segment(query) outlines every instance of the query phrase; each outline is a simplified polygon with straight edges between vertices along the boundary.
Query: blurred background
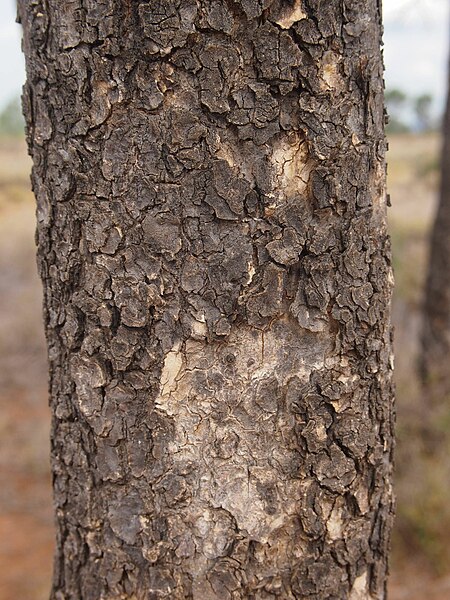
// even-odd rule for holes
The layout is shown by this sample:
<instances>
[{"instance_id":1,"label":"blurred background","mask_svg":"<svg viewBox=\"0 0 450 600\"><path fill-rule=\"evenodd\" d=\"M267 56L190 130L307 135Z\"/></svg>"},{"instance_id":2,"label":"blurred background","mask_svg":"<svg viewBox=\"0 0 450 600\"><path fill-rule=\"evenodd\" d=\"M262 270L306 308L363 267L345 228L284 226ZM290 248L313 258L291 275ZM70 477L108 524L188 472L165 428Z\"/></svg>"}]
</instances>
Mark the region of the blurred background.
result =
<instances>
[{"instance_id":1,"label":"blurred background","mask_svg":"<svg viewBox=\"0 0 450 600\"><path fill-rule=\"evenodd\" d=\"M391 564L390 600L447 600L450 596L450 402L438 411L431 409L421 386L417 373L422 304L431 226L438 198L441 137L440 128L447 90L448 41L450 28L450 0L383 0L385 29L386 99L390 120L387 130L389 144L388 163L388 185L392 203L389 213L396 281L393 312L396 351L397 419L396 488L398 503ZM41 286L36 274L34 236L34 200L30 190L29 175L31 164L26 152L19 98L24 78L23 59L20 50L20 27L14 23L15 9L13 0L1 0L0 8L0 404L0 600L41 600L48 598L53 550L52 507L49 469L49 413L47 405L47 369L41 315Z\"/></svg>"}]
</instances>

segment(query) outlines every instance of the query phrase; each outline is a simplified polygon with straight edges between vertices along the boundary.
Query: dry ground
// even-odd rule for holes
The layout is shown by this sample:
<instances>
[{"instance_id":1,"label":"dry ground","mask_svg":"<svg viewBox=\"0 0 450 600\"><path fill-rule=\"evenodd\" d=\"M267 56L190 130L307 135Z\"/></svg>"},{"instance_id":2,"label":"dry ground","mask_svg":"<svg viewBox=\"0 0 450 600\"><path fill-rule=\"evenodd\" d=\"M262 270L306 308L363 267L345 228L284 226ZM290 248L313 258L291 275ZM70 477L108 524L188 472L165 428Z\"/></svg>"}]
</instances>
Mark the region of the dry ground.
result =
<instances>
[{"instance_id":1,"label":"dry ground","mask_svg":"<svg viewBox=\"0 0 450 600\"><path fill-rule=\"evenodd\" d=\"M52 510L48 454L49 411L47 405L47 384L45 350L41 321L41 290L35 269L34 226L34 209L29 180L30 163L26 154L24 144L16 141L1 141L0 146L0 404L0 600L42 600L48 597L53 547Z\"/></svg>"},{"instance_id":2,"label":"dry ground","mask_svg":"<svg viewBox=\"0 0 450 600\"><path fill-rule=\"evenodd\" d=\"M35 272L34 247L34 207L29 185L28 172L30 168L23 141L0 141L0 400L2 408L0 415L0 600L43 600L47 598L50 583L53 539L48 449L49 415L46 396L46 365L41 320L41 289ZM435 135L417 137L408 135L393 137L390 142L389 165L389 186L393 205L389 217L392 231L397 287L394 304L394 319L396 330L398 409L397 493L399 501L397 525L394 535L390 600L442 600L450 598L449 542L445 527L450 524L450 512L446 507L448 495L448 457L432 450L419 439L426 409L414 373L420 324L420 307L427 252L427 236L433 212L436 192L439 138ZM438 422L441 437L448 434L449 423Z\"/></svg>"}]
</instances>

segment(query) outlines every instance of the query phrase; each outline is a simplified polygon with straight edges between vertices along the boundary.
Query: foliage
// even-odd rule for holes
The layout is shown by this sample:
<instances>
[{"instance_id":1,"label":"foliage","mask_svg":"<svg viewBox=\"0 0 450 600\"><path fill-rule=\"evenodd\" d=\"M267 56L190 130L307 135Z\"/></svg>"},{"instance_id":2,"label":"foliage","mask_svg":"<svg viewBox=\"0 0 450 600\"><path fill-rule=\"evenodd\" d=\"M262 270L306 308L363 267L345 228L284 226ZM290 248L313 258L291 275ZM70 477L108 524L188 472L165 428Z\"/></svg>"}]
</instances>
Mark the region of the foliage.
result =
<instances>
[{"instance_id":1,"label":"foliage","mask_svg":"<svg viewBox=\"0 0 450 600\"><path fill-rule=\"evenodd\" d=\"M424 93L416 97L410 97L403 91L396 88L386 90L385 97L385 102L389 120L386 129L388 133L403 133L411 131L423 132L427 132L436 128L436 122L433 118L432 112L433 96L428 93Z\"/></svg>"},{"instance_id":2,"label":"foliage","mask_svg":"<svg viewBox=\"0 0 450 600\"><path fill-rule=\"evenodd\" d=\"M415 111L419 129L421 131L429 131L432 127L432 117L431 115L432 97L430 94L423 94L414 99L414 109Z\"/></svg>"},{"instance_id":3,"label":"foliage","mask_svg":"<svg viewBox=\"0 0 450 600\"><path fill-rule=\"evenodd\" d=\"M403 117L404 109L407 98L406 94L401 90L394 88L385 92L385 102L389 118L387 129L388 133L401 133L409 131L408 125L404 122Z\"/></svg>"},{"instance_id":4,"label":"foliage","mask_svg":"<svg viewBox=\"0 0 450 600\"><path fill-rule=\"evenodd\" d=\"M399 109L403 107L407 99L406 94L401 90L394 88L386 91L385 98L386 104L395 108Z\"/></svg>"},{"instance_id":5,"label":"foliage","mask_svg":"<svg viewBox=\"0 0 450 600\"><path fill-rule=\"evenodd\" d=\"M24 119L22 113L20 98L16 97L9 101L0 113L0 136L17 137L22 136L24 132Z\"/></svg>"}]
</instances>

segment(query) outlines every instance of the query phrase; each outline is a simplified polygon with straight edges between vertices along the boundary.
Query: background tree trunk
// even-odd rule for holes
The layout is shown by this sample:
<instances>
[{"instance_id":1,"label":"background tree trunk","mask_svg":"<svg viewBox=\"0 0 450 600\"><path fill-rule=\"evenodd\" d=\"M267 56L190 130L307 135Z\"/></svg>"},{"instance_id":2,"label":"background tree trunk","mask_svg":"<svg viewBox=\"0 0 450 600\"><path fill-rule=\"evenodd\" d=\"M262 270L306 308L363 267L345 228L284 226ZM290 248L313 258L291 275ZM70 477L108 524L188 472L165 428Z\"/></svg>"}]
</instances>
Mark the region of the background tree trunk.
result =
<instances>
[{"instance_id":1,"label":"background tree trunk","mask_svg":"<svg viewBox=\"0 0 450 600\"><path fill-rule=\"evenodd\" d=\"M385 224L385 179L380 15L378 1L172 0L145 2L18 0L29 77L23 94L37 205L38 262L44 290L53 415L52 452L57 528L53 599L150 599L383 598L392 503L391 483L392 405L389 306L391 267Z\"/></svg>"},{"instance_id":2,"label":"background tree trunk","mask_svg":"<svg viewBox=\"0 0 450 600\"><path fill-rule=\"evenodd\" d=\"M422 340L421 370L424 382L434 399L439 404L444 396L450 396L450 370L449 366L450 346L450 62L447 102L442 128L443 140L441 159L441 178L439 202L431 237L428 276L425 290L424 317Z\"/></svg>"}]
</instances>

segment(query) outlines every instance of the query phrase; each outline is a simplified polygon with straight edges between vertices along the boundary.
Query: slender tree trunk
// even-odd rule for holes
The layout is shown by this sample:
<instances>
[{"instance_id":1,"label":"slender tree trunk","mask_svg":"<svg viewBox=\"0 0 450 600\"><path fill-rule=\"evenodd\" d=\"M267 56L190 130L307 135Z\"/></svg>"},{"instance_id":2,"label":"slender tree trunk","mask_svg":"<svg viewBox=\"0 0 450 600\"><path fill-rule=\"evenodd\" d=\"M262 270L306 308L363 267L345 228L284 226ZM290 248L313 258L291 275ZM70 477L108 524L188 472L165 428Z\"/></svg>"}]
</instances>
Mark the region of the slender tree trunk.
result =
<instances>
[{"instance_id":1,"label":"slender tree trunk","mask_svg":"<svg viewBox=\"0 0 450 600\"><path fill-rule=\"evenodd\" d=\"M439 202L431 237L429 266L425 293L421 367L423 379L433 398L440 404L444 396L450 396L450 368L449 364L450 350L450 62L447 101L442 130L443 138L441 161L441 178Z\"/></svg>"},{"instance_id":2,"label":"slender tree trunk","mask_svg":"<svg viewBox=\"0 0 450 600\"><path fill-rule=\"evenodd\" d=\"M379 8L377 0L281 1L269 0L215 0L95 1L19 0L28 76L24 97L38 218L38 261L44 289L53 414L52 451L57 528L53 600L140 599L384 599L386 560L392 512L391 471L392 429L391 351L389 313L391 270L386 221L382 70Z\"/></svg>"}]
</instances>

